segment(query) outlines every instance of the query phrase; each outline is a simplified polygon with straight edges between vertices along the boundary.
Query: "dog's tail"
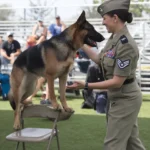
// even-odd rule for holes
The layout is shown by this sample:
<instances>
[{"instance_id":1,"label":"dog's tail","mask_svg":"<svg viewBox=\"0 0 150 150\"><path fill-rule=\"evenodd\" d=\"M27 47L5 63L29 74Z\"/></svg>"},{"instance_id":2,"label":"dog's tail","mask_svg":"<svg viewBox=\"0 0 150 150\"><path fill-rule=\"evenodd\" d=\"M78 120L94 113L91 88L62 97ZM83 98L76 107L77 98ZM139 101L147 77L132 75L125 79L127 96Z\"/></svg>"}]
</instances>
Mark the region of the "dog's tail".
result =
<instances>
[{"instance_id":1,"label":"dog's tail","mask_svg":"<svg viewBox=\"0 0 150 150\"><path fill-rule=\"evenodd\" d=\"M8 96L10 104L13 110L17 109L16 108L16 106L13 95L11 90L10 89Z\"/></svg>"}]
</instances>

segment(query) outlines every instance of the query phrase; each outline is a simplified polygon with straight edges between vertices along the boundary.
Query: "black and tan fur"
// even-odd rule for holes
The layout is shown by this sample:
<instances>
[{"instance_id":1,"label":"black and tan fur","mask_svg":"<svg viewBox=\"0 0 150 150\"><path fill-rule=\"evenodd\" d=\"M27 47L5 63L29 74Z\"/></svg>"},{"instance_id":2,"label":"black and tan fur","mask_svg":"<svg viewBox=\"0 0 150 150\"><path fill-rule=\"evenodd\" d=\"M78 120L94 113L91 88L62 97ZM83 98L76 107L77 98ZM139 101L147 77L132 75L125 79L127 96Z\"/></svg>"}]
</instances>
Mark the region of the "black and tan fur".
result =
<instances>
[{"instance_id":1,"label":"black and tan fur","mask_svg":"<svg viewBox=\"0 0 150 150\"><path fill-rule=\"evenodd\" d=\"M36 84L38 78L42 76L46 78L48 83L50 99L51 99L52 105L55 109L61 109L60 105L57 103L55 94L54 93L54 80L59 77L60 97L61 104L65 111L71 111L73 110L67 106L65 95L65 89L67 78L68 73L74 61L75 56L78 49L84 45L82 44L87 44L91 46L95 46L94 41L100 42L104 39L102 35L95 31L94 27L86 20L84 10L76 22L61 33L60 35L53 37L49 40L47 40L38 45L32 47L26 50L18 57L14 63L11 75L11 79L10 102L15 112L14 129L20 129L20 118L21 108L24 104L25 99L32 94L35 88Z\"/></svg>"}]
</instances>

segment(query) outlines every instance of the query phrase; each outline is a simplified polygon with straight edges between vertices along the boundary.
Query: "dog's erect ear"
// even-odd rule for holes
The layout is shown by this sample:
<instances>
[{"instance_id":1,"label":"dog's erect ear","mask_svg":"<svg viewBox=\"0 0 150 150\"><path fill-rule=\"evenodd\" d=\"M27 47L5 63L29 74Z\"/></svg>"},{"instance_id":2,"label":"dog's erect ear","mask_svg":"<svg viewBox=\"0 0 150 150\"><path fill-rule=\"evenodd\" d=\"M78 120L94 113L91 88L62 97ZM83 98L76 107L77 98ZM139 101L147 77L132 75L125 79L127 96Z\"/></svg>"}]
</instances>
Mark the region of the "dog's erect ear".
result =
<instances>
[{"instance_id":1,"label":"dog's erect ear","mask_svg":"<svg viewBox=\"0 0 150 150\"><path fill-rule=\"evenodd\" d=\"M85 13L85 11L83 11L79 17L76 23L79 25L83 24L86 20Z\"/></svg>"}]
</instances>

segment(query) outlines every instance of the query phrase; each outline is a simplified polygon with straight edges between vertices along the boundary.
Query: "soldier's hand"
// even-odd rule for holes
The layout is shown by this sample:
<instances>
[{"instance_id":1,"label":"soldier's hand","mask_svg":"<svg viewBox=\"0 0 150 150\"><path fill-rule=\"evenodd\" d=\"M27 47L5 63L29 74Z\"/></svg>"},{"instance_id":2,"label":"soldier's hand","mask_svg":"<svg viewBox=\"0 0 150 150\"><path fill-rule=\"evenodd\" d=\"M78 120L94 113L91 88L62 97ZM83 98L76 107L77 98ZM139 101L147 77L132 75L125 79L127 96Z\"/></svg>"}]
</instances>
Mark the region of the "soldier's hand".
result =
<instances>
[{"instance_id":1,"label":"soldier's hand","mask_svg":"<svg viewBox=\"0 0 150 150\"><path fill-rule=\"evenodd\" d=\"M81 81L75 81L75 83L74 81L72 85L68 85L67 88L68 89L83 89L85 86L85 82Z\"/></svg>"}]
</instances>

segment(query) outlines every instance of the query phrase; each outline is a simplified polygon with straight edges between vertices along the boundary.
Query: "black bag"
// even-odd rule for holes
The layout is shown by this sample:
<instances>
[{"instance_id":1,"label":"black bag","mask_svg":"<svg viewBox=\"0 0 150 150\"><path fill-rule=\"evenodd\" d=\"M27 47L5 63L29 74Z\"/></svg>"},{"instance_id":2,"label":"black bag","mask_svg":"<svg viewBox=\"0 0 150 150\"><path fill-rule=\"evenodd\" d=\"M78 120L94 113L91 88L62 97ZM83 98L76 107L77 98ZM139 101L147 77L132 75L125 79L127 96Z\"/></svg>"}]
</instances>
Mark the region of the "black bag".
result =
<instances>
[{"instance_id":1,"label":"black bag","mask_svg":"<svg viewBox=\"0 0 150 150\"><path fill-rule=\"evenodd\" d=\"M101 69L98 65L94 64L95 65L91 65L88 69L87 74L87 78L86 80L88 83L97 82L103 81L104 79ZM87 90L83 90L82 93L84 99L84 103L83 101L81 108L85 108L94 109L96 105L96 100L95 102L96 98L96 93L92 91L94 90L89 89Z\"/></svg>"},{"instance_id":2,"label":"black bag","mask_svg":"<svg viewBox=\"0 0 150 150\"><path fill-rule=\"evenodd\" d=\"M106 113L107 101L107 92L98 92L100 93L96 93L96 96L94 109L95 109L97 113Z\"/></svg>"},{"instance_id":3,"label":"black bag","mask_svg":"<svg viewBox=\"0 0 150 150\"><path fill-rule=\"evenodd\" d=\"M89 95L88 90L83 90L82 93L84 100L84 101L81 106L82 109L93 109L98 113L106 113L107 101L107 92L97 92L99 93L91 92L93 93Z\"/></svg>"},{"instance_id":4,"label":"black bag","mask_svg":"<svg viewBox=\"0 0 150 150\"><path fill-rule=\"evenodd\" d=\"M81 106L82 109L94 109L95 103L95 98L93 94L93 92L89 94L88 91L89 90L82 90L82 95L84 99L84 101Z\"/></svg>"}]
</instances>

